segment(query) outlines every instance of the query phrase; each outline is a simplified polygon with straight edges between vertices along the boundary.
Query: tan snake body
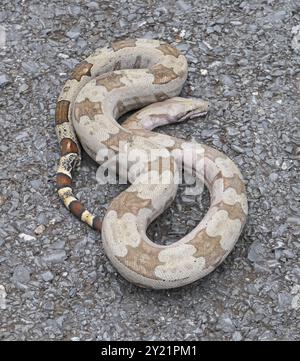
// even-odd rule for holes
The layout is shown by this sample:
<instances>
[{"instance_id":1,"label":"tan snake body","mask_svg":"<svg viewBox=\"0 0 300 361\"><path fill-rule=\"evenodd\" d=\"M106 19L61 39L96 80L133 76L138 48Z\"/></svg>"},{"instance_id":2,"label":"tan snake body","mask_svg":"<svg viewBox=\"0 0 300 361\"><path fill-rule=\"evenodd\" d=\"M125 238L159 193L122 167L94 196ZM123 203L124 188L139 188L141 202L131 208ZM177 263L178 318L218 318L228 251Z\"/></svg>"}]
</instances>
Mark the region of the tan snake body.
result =
<instances>
[{"instance_id":1,"label":"tan snake body","mask_svg":"<svg viewBox=\"0 0 300 361\"><path fill-rule=\"evenodd\" d=\"M112 43L110 47L101 48L78 65L64 87L59 97L56 110L56 129L61 149L61 158L57 173L58 193L66 206L73 214L98 231L102 230L102 238L105 252L118 271L128 280L140 286L158 289L179 287L200 279L215 269L231 251L243 228L247 213L247 202L244 181L237 166L224 154L203 144L193 143L150 131L158 126L191 118L207 112L209 103L199 99L177 98L187 77L187 60L176 48L161 41L145 39L128 39ZM93 215L74 197L71 185L74 166L79 163L80 152L76 134L86 152L96 161L103 163L97 155L104 150L116 155L121 164L120 154L132 154L136 151L144 155L143 160L130 159L125 170L131 178L131 185L113 200L107 211L102 224L100 218ZM170 205L176 194L181 155L185 149L184 166L205 183L211 194L210 208L197 227L179 241L167 246L155 244L146 235L147 226ZM143 108L132 115L120 126L116 121L121 115L138 108ZM156 148L160 155L153 158L150 154ZM150 176L157 180L149 183Z\"/></svg>"}]
</instances>

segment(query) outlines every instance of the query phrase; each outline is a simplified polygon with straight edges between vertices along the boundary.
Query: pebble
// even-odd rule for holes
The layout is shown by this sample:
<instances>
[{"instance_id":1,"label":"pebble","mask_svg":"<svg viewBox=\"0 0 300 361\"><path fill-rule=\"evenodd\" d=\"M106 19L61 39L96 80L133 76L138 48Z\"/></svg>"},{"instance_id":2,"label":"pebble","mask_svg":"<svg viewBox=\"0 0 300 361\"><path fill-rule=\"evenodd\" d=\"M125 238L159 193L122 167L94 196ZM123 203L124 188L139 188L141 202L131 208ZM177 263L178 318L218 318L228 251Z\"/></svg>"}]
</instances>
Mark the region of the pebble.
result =
<instances>
[{"instance_id":1,"label":"pebble","mask_svg":"<svg viewBox=\"0 0 300 361\"><path fill-rule=\"evenodd\" d=\"M260 241L254 241L249 248L248 255L248 259L252 262L256 263L264 260L264 249Z\"/></svg>"},{"instance_id":2,"label":"pebble","mask_svg":"<svg viewBox=\"0 0 300 361\"><path fill-rule=\"evenodd\" d=\"M48 271L41 274L42 279L46 282L49 282L53 280L54 278L54 276L52 272Z\"/></svg>"},{"instance_id":3,"label":"pebble","mask_svg":"<svg viewBox=\"0 0 300 361\"><path fill-rule=\"evenodd\" d=\"M19 92L22 93L28 90L29 87L28 84L24 83L20 85L19 88Z\"/></svg>"},{"instance_id":4,"label":"pebble","mask_svg":"<svg viewBox=\"0 0 300 361\"><path fill-rule=\"evenodd\" d=\"M71 337L70 340L73 341L80 341L80 337L73 336L75 337Z\"/></svg>"},{"instance_id":5,"label":"pebble","mask_svg":"<svg viewBox=\"0 0 300 361\"><path fill-rule=\"evenodd\" d=\"M80 28L78 27L74 27L70 29L66 34L70 39L77 39L80 35Z\"/></svg>"},{"instance_id":6,"label":"pebble","mask_svg":"<svg viewBox=\"0 0 300 361\"><path fill-rule=\"evenodd\" d=\"M54 309L54 302L50 301L46 301L43 306L43 309L47 311L53 311Z\"/></svg>"},{"instance_id":7,"label":"pebble","mask_svg":"<svg viewBox=\"0 0 300 361\"><path fill-rule=\"evenodd\" d=\"M2 285L0 285L0 310L5 310L6 308L6 300L7 294L4 286Z\"/></svg>"},{"instance_id":8,"label":"pebble","mask_svg":"<svg viewBox=\"0 0 300 361\"><path fill-rule=\"evenodd\" d=\"M43 261L44 261L47 263L60 263L64 261L67 257L66 252L63 250L56 250L58 251L54 251L42 257Z\"/></svg>"},{"instance_id":9,"label":"pebble","mask_svg":"<svg viewBox=\"0 0 300 361\"><path fill-rule=\"evenodd\" d=\"M30 60L26 62L22 62L22 67L25 72L33 74L38 74L40 72L40 68L39 64L31 60Z\"/></svg>"},{"instance_id":10,"label":"pebble","mask_svg":"<svg viewBox=\"0 0 300 361\"><path fill-rule=\"evenodd\" d=\"M5 197L1 195L0 196L0 206L4 205L6 201L6 197Z\"/></svg>"},{"instance_id":11,"label":"pebble","mask_svg":"<svg viewBox=\"0 0 300 361\"><path fill-rule=\"evenodd\" d=\"M8 75L4 74L0 74L0 87L3 87L9 84L10 83L10 79L9 79Z\"/></svg>"},{"instance_id":12,"label":"pebble","mask_svg":"<svg viewBox=\"0 0 300 361\"><path fill-rule=\"evenodd\" d=\"M291 295L293 295L291 302L291 307L296 310L300 309L300 285L296 284L298 285L294 285L291 291Z\"/></svg>"},{"instance_id":13,"label":"pebble","mask_svg":"<svg viewBox=\"0 0 300 361\"><path fill-rule=\"evenodd\" d=\"M246 66L248 63L248 59L244 58L239 60L237 61L239 62L237 62L239 66Z\"/></svg>"},{"instance_id":14,"label":"pebble","mask_svg":"<svg viewBox=\"0 0 300 361\"><path fill-rule=\"evenodd\" d=\"M20 233L19 235L19 239L20 238L27 242L34 241L37 239L35 237L24 233Z\"/></svg>"},{"instance_id":15,"label":"pebble","mask_svg":"<svg viewBox=\"0 0 300 361\"><path fill-rule=\"evenodd\" d=\"M226 315L222 315L219 320L217 326L220 329L224 332L233 332L235 329L235 327L230 317Z\"/></svg>"},{"instance_id":16,"label":"pebble","mask_svg":"<svg viewBox=\"0 0 300 361\"><path fill-rule=\"evenodd\" d=\"M294 35L292 39L291 45L293 49L295 52L299 52L300 48L300 25L299 25L292 27L292 34Z\"/></svg>"},{"instance_id":17,"label":"pebble","mask_svg":"<svg viewBox=\"0 0 300 361\"><path fill-rule=\"evenodd\" d=\"M99 4L97 2L93 1L91 2L89 2L86 4L88 8L93 9L97 9L99 8Z\"/></svg>"},{"instance_id":18,"label":"pebble","mask_svg":"<svg viewBox=\"0 0 300 361\"><path fill-rule=\"evenodd\" d=\"M180 0L176 1L176 2L180 9L184 10L185 11L189 10L190 8L191 10L191 5L186 2L183 1L183 0Z\"/></svg>"},{"instance_id":19,"label":"pebble","mask_svg":"<svg viewBox=\"0 0 300 361\"><path fill-rule=\"evenodd\" d=\"M26 285L30 280L30 272L27 267L26 267L22 265L18 265L15 269L13 273L13 277L12 277L14 282Z\"/></svg>"},{"instance_id":20,"label":"pebble","mask_svg":"<svg viewBox=\"0 0 300 361\"><path fill-rule=\"evenodd\" d=\"M231 148L237 152L238 153L245 153L245 150L239 146L235 145L236 144L232 144L231 147Z\"/></svg>"},{"instance_id":21,"label":"pebble","mask_svg":"<svg viewBox=\"0 0 300 361\"><path fill-rule=\"evenodd\" d=\"M70 5L70 10L73 15L79 15L81 11L81 7L77 5Z\"/></svg>"},{"instance_id":22,"label":"pebble","mask_svg":"<svg viewBox=\"0 0 300 361\"><path fill-rule=\"evenodd\" d=\"M38 235L40 235L45 231L46 227L43 225L39 225L39 226L35 228L34 233Z\"/></svg>"}]
</instances>

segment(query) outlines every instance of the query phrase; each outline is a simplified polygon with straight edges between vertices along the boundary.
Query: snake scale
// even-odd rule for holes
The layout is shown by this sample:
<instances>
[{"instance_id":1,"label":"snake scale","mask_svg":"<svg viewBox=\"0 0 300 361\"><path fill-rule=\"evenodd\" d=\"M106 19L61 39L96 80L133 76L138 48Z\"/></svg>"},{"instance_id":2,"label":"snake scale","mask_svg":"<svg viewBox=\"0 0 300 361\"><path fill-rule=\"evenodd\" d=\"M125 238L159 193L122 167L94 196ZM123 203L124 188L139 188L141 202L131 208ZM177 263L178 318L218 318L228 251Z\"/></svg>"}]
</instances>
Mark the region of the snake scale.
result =
<instances>
[{"instance_id":1,"label":"snake scale","mask_svg":"<svg viewBox=\"0 0 300 361\"><path fill-rule=\"evenodd\" d=\"M153 128L165 124L178 122L205 114L208 110L208 103L200 99L178 97L187 76L187 62L185 57L174 47L162 41L146 39L125 39L98 50L76 66L61 92L56 107L56 131L60 142L61 155L57 172L58 194L70 212L102 234L103 246L106 254L121 275L138 286L159 289L180 287L200 279L215 269L230 252L238 239L245 223L247 214L247 200L244 182L238 167L224 154L208 146L153 132ZM125 169L131 177L130 186L112 201L102 222L100 218L91 214L73 194L72 185L72 172L80 161L80 150L79 141L86 152L101 165L104 161L96 155L104 149L118 157L121 153L128 154L134 150L145 155L142 160L130 159ZM166 246L153 243L146 235L147 226L170 205L177 192L177 180L183 150L185 150L184 166L198 177L207 187L210 193L210 207L201 222L188 234L178 241ZM116 120L122 115L134 109L141 109L131 115L120 125ZM155 148L161 154L155 158L149 155ZM156 176L156 181L149 182L149 175ZM117 162L122 163L123 158L119 157Z\"/></svg>"}]
</instances>

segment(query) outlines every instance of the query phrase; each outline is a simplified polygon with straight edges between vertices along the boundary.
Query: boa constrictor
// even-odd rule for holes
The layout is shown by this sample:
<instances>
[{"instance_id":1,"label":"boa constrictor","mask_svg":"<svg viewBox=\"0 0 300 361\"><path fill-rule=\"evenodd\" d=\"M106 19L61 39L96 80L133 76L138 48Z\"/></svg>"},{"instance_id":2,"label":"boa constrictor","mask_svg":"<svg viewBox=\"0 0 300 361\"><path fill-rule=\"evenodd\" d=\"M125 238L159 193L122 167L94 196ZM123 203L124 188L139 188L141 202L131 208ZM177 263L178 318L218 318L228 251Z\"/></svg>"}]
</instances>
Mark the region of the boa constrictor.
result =
<instances>
[{"instance_id":1,"label":"boa constrictor","mask_svg":"<svg viewBox=\"0 0 300 361\"><path fill-rule=\"evenodd\" d=\"M128 39L114 42L108 47L99 49L76 67L60 94L56 109L56 129L60 144L61 156L57 174L58 193L67 208L77 217L98 231L102 230L104 250L116 269L128 280L140 286L158 289L179 287L200 279L215 269L231 251L243 228L247 213L247 202L244 182L238 167L224 154L208 146L152 132L154 127L174 122L178 122L204 114L208 111L208 103L200 99L175 97L180 93L187 76L187 60L175 47L161 41L145 39ZM104 162L96 156L104 148L115 155L135 149L146 154L143 170L132 172L133 160L126 168L133 178L130 186L113 200L102 222L100 218L90 213L74 195L72 189L72 171L80 160L80 150L75 131L84 150L99 163ZM178 165L182 160L175 151L190 147L183 164L209 187L211 198L210 208L198 226L179 241L167 246L155 244L146 235L147 226L170 205L177 191L176 177L179 171ZM168 166L162 165L161 156L155 159L148 157L149 152L155 148L165 152L163 156L169 161ZM132 115L121 125L116 121L121 115L138 108L143 108ZM152 183L146 181L154 171L159 180Z\"/></svg>"}]
</instances>

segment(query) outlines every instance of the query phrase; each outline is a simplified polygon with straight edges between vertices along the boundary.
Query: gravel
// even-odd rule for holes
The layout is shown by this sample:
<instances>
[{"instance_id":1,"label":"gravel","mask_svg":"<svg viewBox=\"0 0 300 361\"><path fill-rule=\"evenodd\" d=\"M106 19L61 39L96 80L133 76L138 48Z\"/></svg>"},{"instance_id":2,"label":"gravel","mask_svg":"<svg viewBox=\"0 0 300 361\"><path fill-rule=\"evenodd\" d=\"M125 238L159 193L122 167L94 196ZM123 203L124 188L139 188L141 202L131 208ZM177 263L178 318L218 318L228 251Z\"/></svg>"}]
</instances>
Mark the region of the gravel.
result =
<instances>
[{"instance_id":1,"label":"gravel","mask_svg":"<svg viewBox=\"0 0 300 361\"><path fill-rule=\"evenodd\" d=\"M3 87L10 83L9 77L5 74L0 74L0 87Z\"/></svg>"},{"instance_id":2,"label":"gravel","mask_svg":"<svg viewBox=\"0 0 300 361\"><path fill-rule=\"evenodd\" d=\"M298 1L271 0L237 1L131 1L77 1L19 2L2 0L0 14L0 124L1 128L0 163L0 338L6 340L130 340L134 339L153 340L300 340L300 276L299 255L300 247L300 192L299 179L300 147L299 106L300 66L299 49L300 9ZM203 142L224 152L238 164L247 183L250 212L244 232L230 256L210 275L194 284L177 290L155 291L137 288L119 276L104 254L99 234L77 221L62 205L55 192L54 176L59 155L54 126L55 103L59 92L74 65L97 48L127 36L163 39L176 45L187 56L189 63L189 76L183 91L184 96L203 97L211 102L211 113L205 118L163 128L158 131ZM148 234L154 241L165 244L175 241L190 231L203 216L209 205L207 190L198 201L186 195L182 185L172 206L149 227ZM75 190L88 208L103 215L107 206L125 186L100 186L95 182L96 166L84 153L81 167L75 178Z\"/></svg>"}]
</instances>

